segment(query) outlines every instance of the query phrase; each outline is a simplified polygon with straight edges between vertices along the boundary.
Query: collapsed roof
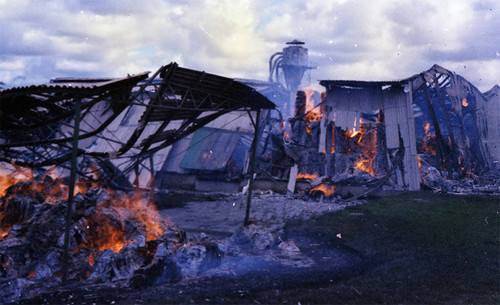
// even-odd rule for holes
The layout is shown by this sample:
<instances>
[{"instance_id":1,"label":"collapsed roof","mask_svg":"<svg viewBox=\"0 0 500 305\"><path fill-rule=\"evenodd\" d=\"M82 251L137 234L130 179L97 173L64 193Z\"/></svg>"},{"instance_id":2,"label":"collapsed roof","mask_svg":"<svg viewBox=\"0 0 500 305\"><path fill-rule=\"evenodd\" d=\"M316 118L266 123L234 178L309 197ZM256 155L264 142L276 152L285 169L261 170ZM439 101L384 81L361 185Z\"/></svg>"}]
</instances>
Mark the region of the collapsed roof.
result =
<instances>
[{"instance_id":1,"label":"collapsed roof","mask_svg":"<svg viewBox=\"0 0 500 305\"><path fill-rule=\"evenodd\" d=\"M435 64L428 70L405 79L393 81L324 80L319 83L326 87L326 104L331 111L325 116L326 120L345 130L359 130L361 120L364 114L379 110L383 112L385 125L385 139L388 149L396 149L403 145L405 154L402 184L409 183L411 189L418 189L420 178L417 159L417 154L424 153L426 138L432 134L434 154L437 158L435 165L438 169L447 171L450 178L456 174L478 172L492 167L494 150L500 143L497 130L498 117L487 115L487 100L476 87L462 77ZM329 136L324 131L322 138ZM326 151L331 151L327 146Z\"/></svg>"},{"instance_id":2,"label":"collapsed roof","mask_svg":"<svg viewBox=\"0 0 500 305\"><path fill-rule=\"evenodd\" d=\"M235 110L248 112L263 109L274 109L274 104L256 90L233 79L180 67L175 62L162 67L149 78L147 72L118 79L56 79L47 84L6 89L0 91L0 160L19 165L33 167L52 165L61 165L70 158L72 149L70 144L76 132L80 141L78 155L108 159L123 158L130 168L153 155L183 137L197 130L220 116ZM81 115L79 127L75 128L75 112ZM113 132L113 126L128 126L117 133Z\"/></svg>"}]
</instances>

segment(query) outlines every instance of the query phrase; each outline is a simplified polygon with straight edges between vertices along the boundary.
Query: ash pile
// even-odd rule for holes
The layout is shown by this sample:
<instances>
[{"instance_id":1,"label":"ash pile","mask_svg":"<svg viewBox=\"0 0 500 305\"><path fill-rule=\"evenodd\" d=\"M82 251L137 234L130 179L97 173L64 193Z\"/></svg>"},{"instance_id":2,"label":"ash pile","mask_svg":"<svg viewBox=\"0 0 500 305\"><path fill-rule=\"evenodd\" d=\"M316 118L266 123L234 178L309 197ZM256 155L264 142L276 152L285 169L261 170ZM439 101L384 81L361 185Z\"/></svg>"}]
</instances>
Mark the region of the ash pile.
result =
<instances>
[{"instance_id":1,"label":"ash pile","mask_svg":"<svg viewBox=\"0 0 500 305\"><path fill-rule=\"evenodd\" d=\"M500 172L496 171L492 171L486 172L479 176L469 172L465 175L460 175L456 172L451 172L440 170L437 168L424 161L424 156L422 156L420 169L422 178L421 183L422 190L430 190L437 193L462 194L495 195L500 195Z\"/></svg>"},{"instance_id":2,"label":"ash pile","mask_svg":"<svg viewBox=\"0 0 500 305\"><path fill-rule=\"evenodd\" d=\"M99 187L95 187L88 190L81 190L74 198L68 262L68 284L77 283L118 283L132 287L140 287L176 281L181 277L180 270L175 261L174 253L185 243L185 234L178 228L161 219L155 207L142 194L111 190ZM60 182L47 175L34 180L19 182L6 189L0 200L0 232L2 238L0 242L0 303L11 302L41 293L55 290L61 286L63 271L63 253L66 209L68 204L63 198L68 195Z\"/></svg>"}]
</instances>

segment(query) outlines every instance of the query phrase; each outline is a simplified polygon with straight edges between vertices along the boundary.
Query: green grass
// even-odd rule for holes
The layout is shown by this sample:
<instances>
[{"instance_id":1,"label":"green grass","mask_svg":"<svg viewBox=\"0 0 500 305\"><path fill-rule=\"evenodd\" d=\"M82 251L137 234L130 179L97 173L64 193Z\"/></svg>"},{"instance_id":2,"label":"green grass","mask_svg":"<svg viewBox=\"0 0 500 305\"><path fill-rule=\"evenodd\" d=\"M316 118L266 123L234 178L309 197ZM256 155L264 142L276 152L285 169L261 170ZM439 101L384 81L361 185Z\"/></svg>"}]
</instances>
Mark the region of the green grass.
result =
<instances>
[{"instance_id":1,"label":"green grass","mask_svg":"<svg viewBox=\"0 0 500 305\"><path fill-rule=\"evenodd\" d=\"M500 304L500 270L499 266L500 252L500 197L457 196L418 192L373 200L363 205L350 207L338 213L324 215L306 223L302 223L301 227L309 232L334 239L336 234L340 233L345 244L367 255L374 264L366 273L330 287L320 293L331 293L335 302L349 304L397 303L410 304Z\"/></svg>"}]
</instances>

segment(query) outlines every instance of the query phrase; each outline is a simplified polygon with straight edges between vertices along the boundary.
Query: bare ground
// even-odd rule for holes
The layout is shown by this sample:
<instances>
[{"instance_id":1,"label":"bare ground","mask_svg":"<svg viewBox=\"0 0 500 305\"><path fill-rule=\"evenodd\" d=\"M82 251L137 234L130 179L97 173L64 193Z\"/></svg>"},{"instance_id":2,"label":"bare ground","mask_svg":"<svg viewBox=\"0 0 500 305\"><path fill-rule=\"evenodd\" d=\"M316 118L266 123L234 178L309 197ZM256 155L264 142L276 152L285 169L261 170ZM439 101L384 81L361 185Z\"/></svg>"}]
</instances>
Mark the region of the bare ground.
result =
<instances>
[{"instance_id":1,"label":"bare ground","mask_svg":"<svg viewBox=\"0 0 500 305\"><path fill-rule=\"evenodd\" d=\"M177 283L136 290L120 287L119 283L67 288L19 302L19 304L161 304L165 303L188 304L367 304L500 304L500 270L499 265L500 197L454 196L420 192L386 198L370 200L363 204L323 202L319 203L287 198L277 195L256 194L252 216L261 226L279 233L282 239L291 240L300 248L300 253L291 255L275 253L272 260L268 254L226 258L218 270L186 278ZM184 203L184 209L174 208L162 210L173 221L193 235L204 233L215 238L225 237L243 222L244 209L240 207L245 199L238 197L213 197L201 202Z\"/></svg>"}]
</instances>

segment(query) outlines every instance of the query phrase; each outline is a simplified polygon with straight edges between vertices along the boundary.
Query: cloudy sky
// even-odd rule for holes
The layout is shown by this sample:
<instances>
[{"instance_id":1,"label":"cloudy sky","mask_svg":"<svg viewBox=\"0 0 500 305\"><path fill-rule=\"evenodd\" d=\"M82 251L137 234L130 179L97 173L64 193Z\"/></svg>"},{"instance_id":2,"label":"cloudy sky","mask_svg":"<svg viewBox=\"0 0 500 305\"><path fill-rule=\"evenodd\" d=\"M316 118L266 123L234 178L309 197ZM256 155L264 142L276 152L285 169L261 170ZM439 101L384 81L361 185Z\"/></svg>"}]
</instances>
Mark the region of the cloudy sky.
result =
<instances>
[{"instance_id":1,"label":"cloudy sky","mask_svg":"<svg viewBox=\"0 0 500 305\"><path fill-rule=\"evenodd\" d=\"M484 92L500 82L500 1L494 0L372 0L256 0L252 1L224 0L189 1L173 0L0 0L0 81L12 85L43 83L57 76L108 76L119 77L144 71L156 71L160 66L174 61L185 67L209 72L229 77L268 79L268 57L286 46L285 42L295 39L303 40L309 50L309 61L319 67L310 74L312 82L322 79L392 80L407 77L427 69L436 63L465 77Z\"/></svg>"}]
</instances>

